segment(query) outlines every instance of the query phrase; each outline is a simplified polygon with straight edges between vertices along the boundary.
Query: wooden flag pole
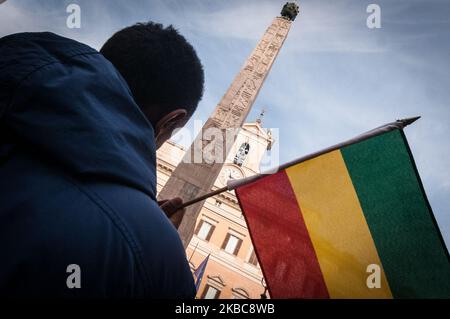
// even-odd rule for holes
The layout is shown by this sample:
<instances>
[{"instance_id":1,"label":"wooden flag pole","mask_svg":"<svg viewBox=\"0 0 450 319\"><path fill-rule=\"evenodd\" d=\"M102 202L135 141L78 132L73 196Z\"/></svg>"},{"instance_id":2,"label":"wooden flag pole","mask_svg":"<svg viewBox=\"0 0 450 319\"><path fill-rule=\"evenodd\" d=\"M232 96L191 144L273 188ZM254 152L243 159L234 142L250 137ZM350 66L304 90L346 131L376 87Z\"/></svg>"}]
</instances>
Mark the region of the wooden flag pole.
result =
<instances>
[{"instance_id":1,"label":"wooden flag pole","mask_svg":"<svg viewBox=\"0 0 450 319\"><path fill-rule=\"evenodd\" d=\"M226 191L234 190L238 187L242 186L255 181L269 174L276 173L286 168L329 152L367 139L383 133L397 129L401 129L411 124L420 118L420 116L398 120L394 122L386 124L375 129L369 131L349 140L324 149L318 152L307 155L263 173L241 179L228 181L226 186L193 199L185 202L178 208L181 209L204 200L208 198Z\"/></svg>"},{"instance_id":2,"label":"wooden flag pole","mask_svg":"<svg viewBox=\"0 0 450 319\"><path fill-rule=\"evenodd\" d=\"M211 192L198 197L188 201L184 202L179 208L181 209L206 199L213 196L229 190L228 186L226 186L224 187Z\"/></svg>"}]
</instances>

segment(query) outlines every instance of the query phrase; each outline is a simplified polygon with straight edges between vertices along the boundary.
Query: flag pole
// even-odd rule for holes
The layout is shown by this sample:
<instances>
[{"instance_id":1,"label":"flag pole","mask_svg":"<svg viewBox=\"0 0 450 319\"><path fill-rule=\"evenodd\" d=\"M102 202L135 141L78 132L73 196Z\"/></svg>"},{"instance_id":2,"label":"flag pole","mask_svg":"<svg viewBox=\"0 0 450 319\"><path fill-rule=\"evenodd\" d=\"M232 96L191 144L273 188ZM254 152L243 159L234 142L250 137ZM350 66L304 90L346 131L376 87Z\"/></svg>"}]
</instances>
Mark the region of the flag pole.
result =
<instances>
[{"instance_id":1,"label":"flag pole","mask_svg":"<svg viewBox=\"0 0 450 319\"><path fill-rule=\"evenodd\" d=\"M193 251L192 252L192 253L188 261L190 263L191 260L198 246L199 242L198 240L197 243Z\"/></svg>"},{"instance_id":2,"label":"flag pole","mask_svg":"<svg viewBox=\"0 0 450 319\"><path fill-rule=\"evenodd\" d=\"M293 165L303 162L321 155L362 141L378 135L398 129L402 129L418 120L422 116L417 116L415 117L407 118L386 124L364 133L344 142L337 144L314 153L312 153L279 166L266 172L254 175L249 177L236 180L229 180L226 186L193 199L185 202L178 208L181 209L204 200L208 198L224 192L233 190L239 187L253 182L269 174L276 173Z\"/></svg>"},{"instance_id":3,"label":"flag pole","mask_svg":"<svg viewBox=\"0 0 450 319\"><path fill-rule=\"evenodd\" d=\"M203 195L193 199L185 202L179 207L180 209L191 205L204 200L215 195L222 193L228 190L231 190L227 187L229 186L225 186L216 190Z\"/></svg>"}]
</instances>

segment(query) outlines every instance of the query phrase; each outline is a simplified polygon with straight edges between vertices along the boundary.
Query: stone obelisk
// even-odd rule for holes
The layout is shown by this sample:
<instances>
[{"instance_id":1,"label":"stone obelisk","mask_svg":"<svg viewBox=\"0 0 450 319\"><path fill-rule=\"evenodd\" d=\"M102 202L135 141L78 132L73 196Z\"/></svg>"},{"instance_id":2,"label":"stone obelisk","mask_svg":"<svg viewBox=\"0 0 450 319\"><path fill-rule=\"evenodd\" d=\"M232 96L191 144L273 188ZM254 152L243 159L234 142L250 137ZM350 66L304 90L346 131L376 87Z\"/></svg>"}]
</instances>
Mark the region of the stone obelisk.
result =
<instances>
[{"instance_id":1,"label":"stone obelisk","mask_svg":"<svg viewBox=\"0 0 450 319\"><path fill-rule=\"evenodd\" d=\"M230 86L196 138L158 196L158 199L169 199L175 197L180 197L185 201L192 199L206 193L210 192L228 154L229 149L232 145L233 139L244 122L258 93L274 62L288 34L292 22L296 17L299 11L297 3L290 2L285 4L281 12L281 16L274 19ZM192 238L197 217L205 202L200 202L188 207L178 232L186 248Z\"/></svg>"}]
</instances>

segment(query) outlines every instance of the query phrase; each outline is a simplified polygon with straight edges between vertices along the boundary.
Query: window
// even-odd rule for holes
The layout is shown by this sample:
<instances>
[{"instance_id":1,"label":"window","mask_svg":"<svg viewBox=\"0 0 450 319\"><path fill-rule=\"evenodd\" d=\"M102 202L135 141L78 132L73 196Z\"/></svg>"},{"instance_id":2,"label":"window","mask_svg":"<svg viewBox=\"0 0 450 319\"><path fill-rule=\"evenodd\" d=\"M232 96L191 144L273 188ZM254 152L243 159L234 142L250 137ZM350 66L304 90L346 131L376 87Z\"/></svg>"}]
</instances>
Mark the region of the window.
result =
<instances>
[{"instance_id":1,"label":"window","mask_svg":"<svg viewBox=\"0 0 450 319\"><path fill-rule=\"evenodd\" d=\"M255 252L253 248L252 251L252 252L250 257L248 261L251 264L255 266L257 266L258 262L258 260Z\"/></svg>"},{"instance_id":2,"label":"window","mask_svg":"<svg viewBox=\"0 0 450 319\"><path fill-rule=\"evenodd\" d=\"M205 221L206 220L201 220L198 225L195 231L195 233L197 236L199 238L203 240L209 241L215 228L215 226L210 223Z\"/></svg>"},{"instance_id":3,"label":"window","mask_svg":"<svg viewBox=\"0 0 450 319\"><path fill-rule=\"evenodd\" d=\"M218 299L220 295L220 290L207 284L206 284L201 298L204 299Z\"/></svg>"},{"instance_id":4,"label":"window","mask_svg":"<svg viewBox=\"0 0 450 319\"><path fill-rule=\"evenodd\" d=\"M237 255L242 244L242 239L228 233L222 245L222 249L223 249L227 252L234 255Z\"/></svg>"},{"instance_id":5,"label":"window","mask_svg":"<svg viewBox=\"0 0 450 319\"><path fill-rule=\"evenodd\" d=\"M233 163L241 167L246 157L249 152L250 147L249 143L243 143L240 147L234 159Z\"/></svg>"}]
</instances>

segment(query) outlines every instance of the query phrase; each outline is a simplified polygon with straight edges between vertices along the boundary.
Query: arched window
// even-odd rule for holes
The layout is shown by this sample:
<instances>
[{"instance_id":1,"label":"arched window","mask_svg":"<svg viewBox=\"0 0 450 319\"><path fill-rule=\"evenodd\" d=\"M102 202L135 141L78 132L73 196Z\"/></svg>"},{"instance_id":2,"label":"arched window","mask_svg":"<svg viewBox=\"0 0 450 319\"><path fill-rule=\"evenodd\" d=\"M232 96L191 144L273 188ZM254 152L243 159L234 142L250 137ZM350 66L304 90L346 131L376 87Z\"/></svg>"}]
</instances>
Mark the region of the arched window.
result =
<instances>
[{"instance_id":1,"label":"arched window","mask_svg":"<svg viewBox=\"0 0 450 319\"><path fill-rule=\"evenodd\" d=\"M242 166L243 163L246 157L249 152L250 147L249 143L245 142L240 147L234 159L234 164L239 165L237 166Z\"/></svg>"}]
</instances>

